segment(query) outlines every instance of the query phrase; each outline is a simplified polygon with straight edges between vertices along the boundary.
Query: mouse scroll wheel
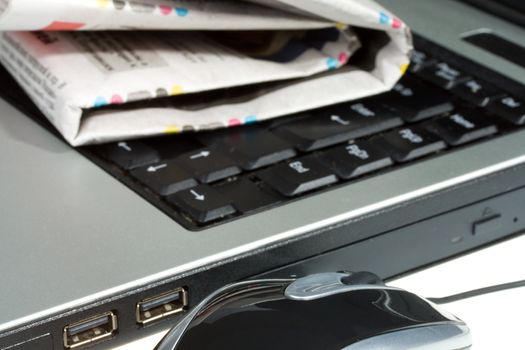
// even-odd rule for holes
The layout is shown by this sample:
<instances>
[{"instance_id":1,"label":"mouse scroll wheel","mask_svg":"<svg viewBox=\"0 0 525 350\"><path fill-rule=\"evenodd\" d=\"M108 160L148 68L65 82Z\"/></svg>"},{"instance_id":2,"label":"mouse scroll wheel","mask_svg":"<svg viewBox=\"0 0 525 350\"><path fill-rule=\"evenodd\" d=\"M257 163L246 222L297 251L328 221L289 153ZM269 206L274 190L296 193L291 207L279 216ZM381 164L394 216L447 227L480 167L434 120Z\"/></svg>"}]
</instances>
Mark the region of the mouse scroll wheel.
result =
<instances>
[{"instance_id":1,"label":"mouse scroll wheel","mask_svg":"<svg viewBox=\"0 0 525 350\"><path fill-rule=\"evenodd\" d=\"M383 281L380 277L373 273L365 271L361 271L359 272L349 272L349 275L341 278L341 282L346 285L384 285Z\"/></svg>"}]
</instances>

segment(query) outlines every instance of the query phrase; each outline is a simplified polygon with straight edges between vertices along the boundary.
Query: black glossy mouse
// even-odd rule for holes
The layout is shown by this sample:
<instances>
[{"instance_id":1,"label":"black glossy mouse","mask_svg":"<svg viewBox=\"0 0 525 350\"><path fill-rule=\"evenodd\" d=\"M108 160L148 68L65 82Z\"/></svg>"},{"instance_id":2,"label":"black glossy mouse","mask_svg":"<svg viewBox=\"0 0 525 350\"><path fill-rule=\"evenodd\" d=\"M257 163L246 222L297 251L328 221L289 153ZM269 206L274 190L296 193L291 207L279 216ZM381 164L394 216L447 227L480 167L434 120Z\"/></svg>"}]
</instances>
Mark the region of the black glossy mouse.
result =
<instances>
[{"instance_id":1,"label":"black glossy mouse","mask_svg":"<svg viewBox=\"0 0 525 350\"><path fill-rule=\"evenodd\" d=\"M426 350L450 350L469 349L471 345L470 331L464 322L440 310L432 303L407 291L381 284L371 274L326 273L313 275L293 280L263 280L242 282L228 286L209 296L188 314L176 327L171 330L156 348L156 350L227 350L285 350L293 349L310 350L367 350L378 349L405 350L409 349Z\"/></svg>"}]
</instances>

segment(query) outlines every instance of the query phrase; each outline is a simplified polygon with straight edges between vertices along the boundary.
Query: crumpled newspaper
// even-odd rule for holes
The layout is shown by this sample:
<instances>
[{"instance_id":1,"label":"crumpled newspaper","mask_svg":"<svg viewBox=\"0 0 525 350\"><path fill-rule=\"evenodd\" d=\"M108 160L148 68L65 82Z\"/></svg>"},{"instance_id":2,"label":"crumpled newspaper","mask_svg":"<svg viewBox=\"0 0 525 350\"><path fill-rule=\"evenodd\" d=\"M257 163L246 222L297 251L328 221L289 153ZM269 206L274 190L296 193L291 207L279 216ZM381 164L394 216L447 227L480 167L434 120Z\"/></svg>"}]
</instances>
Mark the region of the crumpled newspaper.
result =
<instances>
[{"instance_id":1,"label":"crumpled newspaper","mask_svg":"<svg viewBox=\"0 0 525 350\"><path fill-rule=\"evenodd\" d=\"M42 111L72 145L79 145L245 124L372 95L389 90L404 72L409 62L408 55L411 49L410 31L403 22L372 0L78 0L67 2L59 0L0 0L0 51L0 61L10 72Z\"/></svg>"}]
</instances>

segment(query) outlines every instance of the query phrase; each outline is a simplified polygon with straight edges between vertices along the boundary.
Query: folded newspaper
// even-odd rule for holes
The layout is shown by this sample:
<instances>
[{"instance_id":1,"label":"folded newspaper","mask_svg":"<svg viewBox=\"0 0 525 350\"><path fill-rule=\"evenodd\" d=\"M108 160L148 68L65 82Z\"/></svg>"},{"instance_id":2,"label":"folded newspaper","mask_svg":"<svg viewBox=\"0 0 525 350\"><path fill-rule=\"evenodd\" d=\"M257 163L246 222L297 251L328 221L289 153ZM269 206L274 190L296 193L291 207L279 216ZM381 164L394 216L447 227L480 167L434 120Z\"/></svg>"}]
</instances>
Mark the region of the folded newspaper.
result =
<instances>
[{"instance_id":1,"label":"folded newspaper","mask_svg":"<svg viewBox=\"0 0 525 350\"><path fill-rule=\"evenodd\" d=\"M410 31L402 21L372 0L33 0L0 0L0 61L15 78L45 115L71 144L75 146L155 135L210 129L251 123L376 94L390 89L406 70L411 44Z\"/></svg>"}]
</instances>

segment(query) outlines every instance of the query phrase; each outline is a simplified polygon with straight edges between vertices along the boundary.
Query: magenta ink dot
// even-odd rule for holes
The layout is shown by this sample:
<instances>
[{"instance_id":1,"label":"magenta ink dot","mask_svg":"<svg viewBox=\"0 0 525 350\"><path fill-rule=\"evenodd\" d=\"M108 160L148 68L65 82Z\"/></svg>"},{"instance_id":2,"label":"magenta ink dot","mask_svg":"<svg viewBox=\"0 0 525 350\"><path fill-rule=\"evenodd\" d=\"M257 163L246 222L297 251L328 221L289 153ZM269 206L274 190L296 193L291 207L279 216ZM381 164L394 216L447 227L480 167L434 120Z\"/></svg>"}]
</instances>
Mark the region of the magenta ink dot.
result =
<instances>
[{"instance_id":1,"label":"magenta ink dot","mask_svg":"<svg viewBox=\"0 0 525 350\"><path fill-rule=\"evenodd\" d=\"M402 21L400 19L396 18L395 17L392 21L392 26L394 29L398 29L402 27Z\"/></svg>"},{"instance_id":2,"label":"magenta ink dot","mask_svg":"<svg viewBox=\"0 0 525 350\"><path fill-rule=\"evenodd\" d=\"M341 64L346 64L348 61L349 57L347 53L342 52L342 53L339 54L338 59Z\"/></svg>"},{"instance_id":3,"label":"magenta ink dot","mask_svg":"<svg viewBox=\"0 0 525 350\"><path fill-rule=\"evenodd\" d=\"M238 119L231 119L228 121L228 125L231 126L237 126L242 124L242 122Z\"/></svg>"},{"instance_id":4,"label":"magenta ink dot","mask_svg":"<svg viewBox=\"0 0 525 350\"><path fill-rule=\"evenodd\" d=\"M159 5L159 8L162 14L165 15L169 15L173 12L173 8L168 6L163 5Z\"/></svg>"},{"instance_id":5,"label":"magenta ink dot","mask_svg":"<svg viewBox=\"0 0 525 350\"><path fill-rule=\"evenodd\" d=\"M123 99L120 95L116 95L116 94L111 97L111 104L120 104L124 103Z\"/></svg>"}]
</instances>

